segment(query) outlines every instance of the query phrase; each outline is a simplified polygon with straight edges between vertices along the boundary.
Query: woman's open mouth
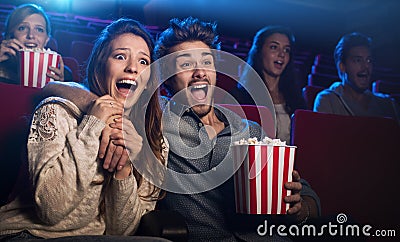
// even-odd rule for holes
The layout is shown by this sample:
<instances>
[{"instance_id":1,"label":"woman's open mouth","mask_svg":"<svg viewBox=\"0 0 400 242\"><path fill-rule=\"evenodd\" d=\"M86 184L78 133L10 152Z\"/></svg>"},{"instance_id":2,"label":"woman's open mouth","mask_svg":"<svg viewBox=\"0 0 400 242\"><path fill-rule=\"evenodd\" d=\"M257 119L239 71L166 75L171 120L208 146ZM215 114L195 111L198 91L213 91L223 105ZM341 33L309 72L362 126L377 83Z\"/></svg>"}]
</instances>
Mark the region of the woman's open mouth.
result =
<instances>
[{"instance_id":1,"label":"woman's open mouth","mask_svg":"<svg viewBox=\"0 0 400 242\"><path fill-rule=\"evenodd\" d=\"M137 88L137 82L134 80L121 80L116 83L116 86L118 90L118 92L122 93L125 97L126 96L131 92L132 94Z\"/></svg>"},{"instance_id":2,"label":"woman's open mouth","mask_svg":"<svg viewBox=\"0 0 400 242\"><path fill-rule=\"evenodd\" d=\"M32 49L37 48L38 45L35 43L24 43L24 46L29 49Z\"/></svg>"},{"instance_id":3,"label":"woman's open mouth","mask_svg":"<svg viewBox=\"0 0 400 242\"><path fill-rule=\"evenodd\" d=\"M277 69L282 69L283 67L283 63L284 65L283 61L279 60L278 61L274 61L274 64Z\"/></svg>"}]
</instances>

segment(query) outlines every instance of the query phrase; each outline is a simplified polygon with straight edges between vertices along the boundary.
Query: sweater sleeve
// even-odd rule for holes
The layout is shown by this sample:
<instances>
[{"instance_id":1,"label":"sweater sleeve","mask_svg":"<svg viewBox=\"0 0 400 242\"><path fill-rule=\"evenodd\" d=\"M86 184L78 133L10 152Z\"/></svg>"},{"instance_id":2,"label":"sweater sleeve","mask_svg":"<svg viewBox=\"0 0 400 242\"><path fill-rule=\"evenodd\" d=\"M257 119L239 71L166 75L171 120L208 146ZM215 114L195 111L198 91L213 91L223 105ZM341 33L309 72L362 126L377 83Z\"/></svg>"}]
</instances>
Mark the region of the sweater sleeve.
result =
<instances>
[{"instance_id":1,"label":"sweater sleeve","mask_svg":"<svg viewBox=\"0 0 400 242\"><path fill-rule=\"evenodd\" d=\"M113 178L111 182L110 192L106 192L106 234L119 235L130 235L134 234L138 227L141 217L146 213L152 210L154 210L160 190L151 183L147 179L143 178L139 187L137 186L137 182L134 175L131 175L124 179L120 180ZM169 150L169 145L166 139L164 137L162 144L162 159L166 161ZM163 178L163 172L159 170L158 177L162 183Z\"/></svg>"},{"instance_id":2,"label":"sweater sleeve","mask_svg":"<svg viewBox=\"0 0 400 242\"><path fill-rule=\"evenodd\" d=\"M82 120L79 124L76 118L62 105L55 103L51 103L42 105L35 111L31 125L30 132L27 145L28 149L29 169L34 191L34 199L36 204L38 217L45 223L52 225L57 224L78 207L84 197L93 191L93 187L92 182L102 178L98 173L97 156L99 144L99 137L105 125L102 121L93 116L84 116ZM97 189L102 189L99 185Z\"/></svg>"},{"instance_id":3,"label":"sweater sleeve","mask_svg":"<svg viewBox=\"0 0 400 242\"><path fill-rule=\"evenodd\" d=\"M154 209L157 200L149 196L149 191L155 187L143 179L142 184L138 188L135 176L131 175L123 180L112 179L110 192L106 193L106 234L115 235L133 235L137 229L140 222L141 217L147 212Z\"/></svg>"}]
</instances>

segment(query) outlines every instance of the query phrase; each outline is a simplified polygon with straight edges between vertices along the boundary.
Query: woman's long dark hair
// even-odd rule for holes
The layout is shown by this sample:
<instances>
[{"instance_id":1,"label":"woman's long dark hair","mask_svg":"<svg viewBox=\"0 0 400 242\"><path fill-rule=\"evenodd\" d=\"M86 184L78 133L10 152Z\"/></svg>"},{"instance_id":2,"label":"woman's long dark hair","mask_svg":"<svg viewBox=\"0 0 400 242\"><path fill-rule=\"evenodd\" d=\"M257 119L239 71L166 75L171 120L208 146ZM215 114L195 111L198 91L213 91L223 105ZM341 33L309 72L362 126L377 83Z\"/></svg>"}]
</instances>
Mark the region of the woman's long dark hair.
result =
<instances>
[{"instance_id":1,"label":"woman's long dark hair","mask_svg":"<svg viewBox=\"0 0 400 242\"><path fill-rule=\"evenodd\" d=\"M288 64L280 77L279 86L279 91L283 94L286 104L286 110L290 115L297 109L302 109L306 108L305 102L302 96L301 89L296 81L294 73L293 60L293 51L295 42L295 38L293 34L289 28L282 26L267 26L258 31L253 40L252 46L248 53L247 62L258 74L263 79L262 49L266 39L273 34L277 33L282 34L288 37L291 47L290 55L290 59ZM252 81L244 78L241 82L244 83ZM247 75L245 72L243 76ZM247 85L251 85L249 82Z\"/></svg>"},{"instance_id":2,"label":"woman's long dark hair","mask_svg":"<svg viewBox=\"0 0 400 242\"><path fill-rule=\"evenodd\" d=\"M102 96L108 94L106 85L105 74L107 59L111 52L110 43L119 36L126 33L131 33L144 39L150 51L151 57L151 62L153 62L153 58L154 43L153 39L146 29L136 20L122 18L113 22L102 31L95 43L88 61L86 72L87 79L85 80L90 90L98 96ZM143 147L138 155L138 159L143 159L152 158L152 154L164 165L166 157L162 157L162 149L164 142L161 130L161 117L162 113L158 98L158 82L151 76L147 84L147 89L143 92L135 105L133 105L131 112L134 117L146 117L143 119L137 118L134 125L137 131L143 138L147 137L148 147L147 142L143 142ZM160 189L156 188L146 197L152 199L157 199L156 192ZM135 170L133 172L138 180L138 185L140 185L143 176Z\"/></svg>"}]
</instances>

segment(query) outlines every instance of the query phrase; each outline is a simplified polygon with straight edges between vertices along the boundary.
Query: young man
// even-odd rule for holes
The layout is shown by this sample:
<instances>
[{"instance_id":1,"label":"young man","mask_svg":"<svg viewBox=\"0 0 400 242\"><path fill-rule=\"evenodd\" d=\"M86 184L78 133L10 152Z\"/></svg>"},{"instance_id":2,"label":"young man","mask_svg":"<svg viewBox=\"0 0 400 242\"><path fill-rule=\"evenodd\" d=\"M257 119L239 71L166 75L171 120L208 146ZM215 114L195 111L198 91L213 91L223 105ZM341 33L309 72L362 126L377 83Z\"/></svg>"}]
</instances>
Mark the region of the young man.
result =
<instances>
[{"instance_id":1,"label":"young man","mask_svg":"<svg viewBox=\"0 0 400 242\"><path fill-rule=\"evenodd\" d=\"M266 239L257 235L256 226L250 230L237 229L232 221L241 224L240 217L235 215L234 189L232 175L221 169L227 169L226 163L232 164L231 143L242 138L256 137L261 138L262 134L260 126L255 123L243 120L234 113L213 104L214 94L213 90L216 83L216 51L219 47L215 24L203 22L197 19L189 17L183 20L174 19L170 20L170 27L161 34L155 48L156 59L161 62L161 66L169 65L168 70L174 72L170 77L167 73L164 86L172 97L168 102L164 98L163 131L170 145L170 150L168 158L168 168L182 174L192 174L192 179L188 178L185 182L176 182L174 187L169 190L164 199L159 202L159 207L163 209L177 210L185 216L189 231L189 240L202 241L226 241ZM286 188L292 190L292 195L285 198L285 202L292 204L288 212L287 218L294 218L299 222L303 221L309 216L318 216L317 198L306 182L302 186L298 172L294 171L293 176L293 182L285 183ZM215 183L220 178L220 184ZM209 148L206 152L202 151Z\"/></svg>"},{"instance_id":2,"label":"young man","mask_svg":"<svg viewBox=\"0 0 400 242\"><path fill-rule=\"evenodd\" d=\"M390 117L400 122L399 111L397 106L393 100L384 96L379 96L373 93L369 90L372 80L373 60L371 50L371 39L363 34L355 32L345 35L339 40L334 53L334 57L339 76L342 82L333 83L331 87L319 93L316 98L314 106L314 111L353 116L367 116Z\"/></svg>"}]
</instances>

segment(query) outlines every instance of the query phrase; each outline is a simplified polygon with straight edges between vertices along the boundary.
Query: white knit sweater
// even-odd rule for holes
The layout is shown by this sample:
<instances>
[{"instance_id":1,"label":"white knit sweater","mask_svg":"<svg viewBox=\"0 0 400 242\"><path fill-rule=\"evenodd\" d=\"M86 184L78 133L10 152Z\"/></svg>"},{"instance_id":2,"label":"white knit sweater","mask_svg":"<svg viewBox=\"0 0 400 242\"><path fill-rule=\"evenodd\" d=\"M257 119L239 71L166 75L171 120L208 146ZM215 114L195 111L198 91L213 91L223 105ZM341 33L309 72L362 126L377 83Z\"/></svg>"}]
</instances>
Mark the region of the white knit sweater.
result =
<instances>
[{"instance_id":1,"label":"white knit sweater","mask_svg":"<svg viewBox=\"0 0 400 242\"><path fill-rule=\"evenodd\" d=\"M27 147L28 151L30 182L33 189L28 186L10 203L0 208L0 234L9 234L27 230L34 235L47 238L76 235L99 235L106 234L129 235L134 233L138 226L141 216L155 207L155 202L148 199L142 199L139 195L146 196L153 187L150 183L144 180L138 189L136 178L132 175L122 180L113 178L105 198L105 216L99 216L99 210L100 196L104 178L102 164L97 158L99 146L99 137L106 124L94 116L82 115L78 108L71 102L60 98L52 97L44 100L38 107L34 114L30 129Z\"/></svg>"}]
</instances>

